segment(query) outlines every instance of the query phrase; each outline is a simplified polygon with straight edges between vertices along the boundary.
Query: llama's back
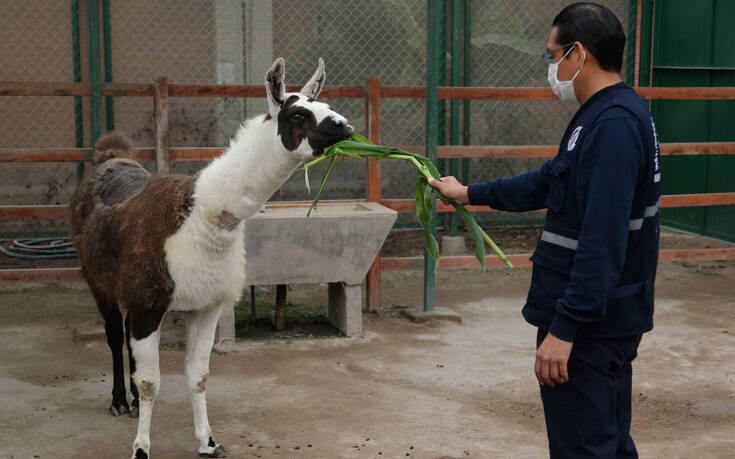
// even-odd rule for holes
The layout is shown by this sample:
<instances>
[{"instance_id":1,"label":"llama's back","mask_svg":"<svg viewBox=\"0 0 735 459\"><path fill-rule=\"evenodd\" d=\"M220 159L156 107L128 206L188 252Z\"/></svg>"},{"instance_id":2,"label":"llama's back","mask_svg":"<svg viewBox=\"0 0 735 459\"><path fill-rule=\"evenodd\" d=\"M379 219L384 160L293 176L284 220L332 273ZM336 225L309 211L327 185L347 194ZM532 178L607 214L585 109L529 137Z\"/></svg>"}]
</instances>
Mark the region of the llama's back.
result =
<instances>
[{"instance_id":1,"label":"llama's back","mask_svg":"<svg viewBox=\"0 0 735 459\"><path fill-rule=\"evenodd\" d=\"M137 162L132 159L134 149L132 143L123 135L115 133L108 133L101 137L95 145L95 160L100 164L92 175L86 178L77 188L72 196L70 204L72 229L75 237L81 234L84 226L92 213L98 205L113 207L123 202L140 191L150 179L151 175Z\"/></svg>"}]
</instances>

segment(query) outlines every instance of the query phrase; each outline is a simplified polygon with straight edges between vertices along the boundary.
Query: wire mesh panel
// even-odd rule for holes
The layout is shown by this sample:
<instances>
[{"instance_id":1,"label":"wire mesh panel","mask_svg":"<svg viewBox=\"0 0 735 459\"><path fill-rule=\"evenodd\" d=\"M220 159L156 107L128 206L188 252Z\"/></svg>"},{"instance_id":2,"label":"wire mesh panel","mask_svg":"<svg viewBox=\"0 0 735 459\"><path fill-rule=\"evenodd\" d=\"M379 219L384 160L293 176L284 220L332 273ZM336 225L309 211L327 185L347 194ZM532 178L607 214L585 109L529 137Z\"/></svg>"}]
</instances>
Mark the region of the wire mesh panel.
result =
<instances>
[{"instance_id":1,"label":"wire mesh panel","mask_svg":"<svg viewBox=\"0 0 735 459\"><path fill-rule=\"evenodd\" d=\"M107 81L152 84L157 76L167 76L170 83L263 84L265 72L277 56L285 57L287 84L304 84L315 70L319 56L326 60L327 85L364 85L368 77L379 77L383 85L424 87L426 79L426 0L257 0L144 0L133 2L110 0L109 12L102 10L100 22L109 21L109 55L112 65L103 75ZM546 69L539 56L545 47L553 16L569 2L561 0L472 0L471 86L546 86ZM60 2L3 0L0 21L0 81L72 81L75 73L73 55L75 36L81 36L77 72L87 81L86 2ZM73 97L0 97L0 147L72 147L78 144L77 126L84 121L84 145L89 146L89 109L86 96L81 110L75 110ZM475 144L555 144L576 107L553 101L472 101L470 143ZM170 146L226 146L242 121L266 110L265 99L171 97L169 111ZM76 182L75 165L45 164L1 166L0 204L65 204ZM383 99L381 113L381 143L389 145L419 145L425 142L425 99ZM153 99L149 97L119 97L115 97L111 125L130 136L138 147L153 147L155 138ZM365 194L365 164L350 159L342 164L325 191L324 199L364 198ZM406 165L383 164L383 197L406 198L412 196L415 171ZM540 164L533 160L473 160L471 180L476 181L517 173ZM365 132L365 99L329 99L332 108L346 116L358 132ZM300 172L277 192L273 199L309 199ZM616 13L627 30L635 30L635 12L628 12L628 0L602 1ZM440 40L448 76L450 68L449 29ZM200 163L178 163L173 170L190 173L204 166ZM448 141L449 104L443 102L445 137ZM73 27L72 5L79 4L78 27ZM447 2L445 24L450 24L452 1ZM633 69L629 64L623 74L632 81ZM318 181L320 170L315 170L311 181ZM75 113L86 113L81 121Z\"/></svg>"},{"instance_id":2,"label":"wire mesh panel","mask_svg":"<svg viewBox=\"0 0 735 459\"><path fill-rule=\"evenodd\" d=\"M3 0L0 13L0 81L49 82L69 82L73 80L72 53L72 17L69 2L49 2L41 0ZM76 146L74 99L69 97L50 97L0 96L0 148L72 147ZM0 205L58 204L67 202L76 180L76 165L47 163L43 164L0 164ZM65 231L66 223L57 221L42 221L34 223L0 222L0 234L15 233Z\"/></svg>"}]
</instances>

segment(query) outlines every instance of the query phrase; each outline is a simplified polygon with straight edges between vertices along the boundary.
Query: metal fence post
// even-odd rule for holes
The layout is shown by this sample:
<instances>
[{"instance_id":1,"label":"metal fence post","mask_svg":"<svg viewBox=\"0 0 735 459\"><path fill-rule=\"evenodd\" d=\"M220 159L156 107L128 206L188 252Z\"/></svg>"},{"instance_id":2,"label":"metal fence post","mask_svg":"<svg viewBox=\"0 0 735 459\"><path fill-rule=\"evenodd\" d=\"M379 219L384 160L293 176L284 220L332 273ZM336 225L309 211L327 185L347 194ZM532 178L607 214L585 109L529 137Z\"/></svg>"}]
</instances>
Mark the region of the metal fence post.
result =
<instances>
[{"instance_id":1,"label":"metal fence post","mask_svg":"<svg viewBox=\"0 0 735 459\"><path fill-rule=\"evenodd\" d=\"M379 78L368 78L366 97L366 128L369 140L376 144L380 144L380 90L381 84ZM382 251L379 251L367 274L366 285L366 296L368 312L376 312L380 307L381 283L381 265ZM381 198L381 188L380 165L377 160L369 158L367 162L367 200L373 202L379 202Z\"/></svg>"},{"instance_id":2,"label":"metal fence post","mask_svg":"<svg viewBox=\"0 0 735 459\"><path fill-rule=\"evenodd\" d=\"M93 145L102 133L102 117L101 108L102 104L101 85L100 50L100 46L99 39L100 35L99 18L99 9L98 0L86 0L87 22L89 73L89 78L91 90L90 103L91 145Z\"/></svg>"},{"instance_id":3,"label":"metal fence post","mask_svg":"<svg viewBox=\"0 0 735 459\"><path fill-rule=\"evenodd\" d=\"M156 147L156 160L157 172L162 173L166 173L170 171L170 152L169 147L168 112L169 105L168 96L168 82L167 77L157 77L154 89L155 119Z\"/></svg>"},{"instance_id":4,"label":"metal fence post","mask_svg":"<svg viewBox=\"0 0 735 459\"><path fill-rule=\"evenodd\" d=\"M102 0L103 32L104 69L104 81L108 83L112 81L112 67L111 44L111 29L110 6L110 0ZM113 96L105 96L106 127L107 131L111 131L114 130L114 113Z\"/></svg>"},{"instance_id":5,"label":"metal fence post","mask_svg":"<svg viewBox=\"0 0 735 459\"><path fill-rule=\"evenodd\" d=\"M440 63L439 49L441 37L441 13L445 4L444 0L427 0L427 8L428 12L427 23L427 70L426 74L427 82L426 141L426 153L429 160L435 163L436 159L439 102L437 93L439 79ZM433 311L435 306L435 261L428 252L424 249L424 311ZM432 235L436 236L436 223L437 217L435 200L431 198L431 221L429 225L429 230Z\"/></svg>"},{"instance_id":6,"label":"metal fence post","mask_svg":"<svg viewBox=\"0 0 735 459\"><path fill-rule=\"evenodd\" d=\"M463 80L462 85L469 88L471 79L471 0L465 0L464 23L464 53L463 58L464 62L463 75ZM470 100L463 100L463 145L470 145ZM470 159L462 159L462 176L465 184L469 184L470 176Z\"/></svg>"},{"instance_id":7,"label":"metal fence post","mask_svg":"<svg viewBox=\"0 0 735 459\"><path fill-rule=\"evenodd\" d=\"M81 70L81 46L79 20L79 0L71 0L72 50L73 74L73 80L76 84L82 81ZM84 148L84 143L83 120L82 96L74 96L74 103L75 142L76 148ZM84 176L85 164L83 160L77 163L77 183L81 182Z\"/></svg>"},{"instance_id":8,"label":"metal fence post","mask_svg":"<svg viewBox=\"0 0 735 459\"><path fill-rule=\"evenodd\" d=\"M451 65L451 86L458 86L460 82L460 49L461 5L460 0L452 0L452 30L451 34L452 40ZM459 145L459 99L451 99L451 106L450 145ZM458 236L458 216L456 212L452 212L450 218L450 236ZM459 160L453 157L450 161L450 175L457 177L459 174Z\"/></svg>"}]
</instances>

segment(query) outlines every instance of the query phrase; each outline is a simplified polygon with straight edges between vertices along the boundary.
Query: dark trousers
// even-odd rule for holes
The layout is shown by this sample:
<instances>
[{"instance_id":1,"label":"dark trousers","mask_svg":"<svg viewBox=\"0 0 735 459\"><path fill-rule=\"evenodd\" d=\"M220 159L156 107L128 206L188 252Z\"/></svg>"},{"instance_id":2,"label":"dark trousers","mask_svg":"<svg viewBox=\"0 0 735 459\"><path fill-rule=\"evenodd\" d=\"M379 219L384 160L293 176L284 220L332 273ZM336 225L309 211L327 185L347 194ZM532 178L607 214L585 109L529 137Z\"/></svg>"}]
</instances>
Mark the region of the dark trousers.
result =
<instances>
[{"instance_id":1,"label":"dark trousers","mask_svg":"<svg viewBox=\"0 0 735 459\"><path fill-rule=\"evenodd\" d=\"M580 458L584 457L607 458L638 458L637 451L630 435L632 370L631 363L635 358L641 338L641 334L629 337L610 339L579 338L575 340L568 364L569 382L553 387L541 386L540 391L544 409L551 458ZM537 336L537 347L541 344L548 331L539 329Z\"/></svg>"}]
</instances>

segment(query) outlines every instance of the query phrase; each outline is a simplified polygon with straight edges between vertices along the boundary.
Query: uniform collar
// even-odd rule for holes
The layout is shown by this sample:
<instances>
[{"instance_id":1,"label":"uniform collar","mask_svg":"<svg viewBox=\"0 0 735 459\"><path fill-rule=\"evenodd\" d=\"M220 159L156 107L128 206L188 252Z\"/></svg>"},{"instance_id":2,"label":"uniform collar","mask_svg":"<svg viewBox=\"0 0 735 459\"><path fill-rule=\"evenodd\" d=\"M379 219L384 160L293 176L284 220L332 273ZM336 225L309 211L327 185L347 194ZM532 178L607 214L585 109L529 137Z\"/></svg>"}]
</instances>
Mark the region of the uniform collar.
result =
<instances>
[{"instance_id":1,"label":"uniform collar","mask_svg":"<svg viewBox=\"0 0 735 459\"><path fill-rule=\"evenodd\" d=\"M598 100L604 95L614 90L621 89L627 87L626 83L622 81L620 82L606 87L600 90L591 96L580 108L579 112L583 111L587 107L594 103Z\"/></svg>"}]
</instances>

